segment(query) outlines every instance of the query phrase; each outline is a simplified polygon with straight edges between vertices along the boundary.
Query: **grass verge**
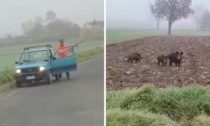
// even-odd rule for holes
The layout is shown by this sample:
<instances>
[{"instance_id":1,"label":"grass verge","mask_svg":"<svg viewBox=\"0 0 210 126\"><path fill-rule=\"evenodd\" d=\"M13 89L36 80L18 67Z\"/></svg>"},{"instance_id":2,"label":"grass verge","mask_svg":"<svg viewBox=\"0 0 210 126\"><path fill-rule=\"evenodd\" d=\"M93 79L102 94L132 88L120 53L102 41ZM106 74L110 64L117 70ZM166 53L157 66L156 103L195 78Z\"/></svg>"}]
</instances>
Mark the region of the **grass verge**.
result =
<instances>
[{"instance_id":1,"label":"grass verge","mask_svg":"<svg viewBox=\"0 0 210 126\"><path fill-rule=\"evenodd\" d=\"M0 93L2 93L8 91L10 89L14 88L15 87L14 80L14 71L12 70L6 69L6 70L0 73Z\"/></svg>"},{"instance_id":2,"label":"grass verge","mask_svg":"<svg viewBox=\"0 0 210 126\"><path fill-rule=\"evenodd\" d=\"M180 88L173 87L164 89L158 89L153 86L147 85L139 89L129 90L115 91L111 91L107 93L107 112L111 113L113 111L116 117L115 119L112 114L107 114L107 121L111 121L108 126L115 126L115 124L127 124L123 121L128 120L127 125L134 126L163 126L161 125L168 126L206 126L210 124L210 96L209 89L199 86L191 86ZM154 121L154 118L159 120L159 118L163 120L163 124L159 124ZM131 119L135 122L138 122L138 120L142 120L142 117L146 123L133 123L130 119ZM148 118L148 114L151 114L151 118ZM147 123L148 122L153 122L155 123ZM142 122L144 121L139 121Z\"/></svg>"},{"instance_id":3,"label":"grass verge","mask_svg":"<svg viewBox=\"0 0 210 126\"><path fill-rule=\"evenodd\" d=\"M81 62L92 58L98 55L104 54L103 53L104 51L102 47L96 47L96 48L89 50L81 52L77 54L76 55L76 56L78 60L78 62Z\"/></svg>"},{"instance_id":4,"label":"grass verge","mask_svg":"<svg viewBox=\"0 0 210 126\"><path fill-rule=\"evenodd\" d=\"M150 112L139 111L135 111L129 110L128 111L120 109L111 109L107 110L107 126L180 126L177 123L171 120L167 117L163 115L158 114L154 114Z\"/></svg>"},{"instance_id":5,"label":"grass verge","mask_svg":"<svg viewBox=\"0 0 210 126\"><path fill-rule=\"evenodd\" d=\"M6 70L0 73L0 93L8 91L10 89L15 88L14 75L14 70L6 69ZM81 62L92 58L99 55L103 54L103 50L104 51L102 47L96 47L96 48L89 50L88 50L81 52L77 53L76 55L78 62Z\"/></svg>"}]
</instances>

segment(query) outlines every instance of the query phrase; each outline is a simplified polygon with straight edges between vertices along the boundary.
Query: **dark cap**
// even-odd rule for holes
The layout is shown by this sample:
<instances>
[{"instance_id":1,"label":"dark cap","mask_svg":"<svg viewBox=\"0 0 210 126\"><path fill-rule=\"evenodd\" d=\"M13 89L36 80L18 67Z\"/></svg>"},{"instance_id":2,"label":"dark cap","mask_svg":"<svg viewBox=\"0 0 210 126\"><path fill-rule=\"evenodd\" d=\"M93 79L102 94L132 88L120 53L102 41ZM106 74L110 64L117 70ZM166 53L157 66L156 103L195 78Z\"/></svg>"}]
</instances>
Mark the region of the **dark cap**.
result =
<instances>
[{"instance_id":1,"label":"dark cap","mask_svg":"<svg viewBox=\"0 0 210 126\"><path fill-rule=\"evenodd\" d=\"M62 39L58 40L61 42L64 42L64 40Z\"/></svg>"}]
</instances>

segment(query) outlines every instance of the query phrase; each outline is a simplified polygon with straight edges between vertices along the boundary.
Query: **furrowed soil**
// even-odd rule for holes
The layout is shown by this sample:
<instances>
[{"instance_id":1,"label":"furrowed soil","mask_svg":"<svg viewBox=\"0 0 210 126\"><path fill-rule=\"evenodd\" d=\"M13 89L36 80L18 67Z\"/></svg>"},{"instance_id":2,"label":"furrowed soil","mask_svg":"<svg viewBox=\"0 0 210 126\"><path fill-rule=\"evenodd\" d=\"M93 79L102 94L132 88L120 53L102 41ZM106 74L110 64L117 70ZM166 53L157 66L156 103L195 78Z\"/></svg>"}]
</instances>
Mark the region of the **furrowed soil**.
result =
<instances>
[{"instance_id":1,"label":"furrowed soil","mask_svg":"<svg viewBox=\"0 0 210 126\"><path fill-rule=\"evenodd\" d=\"M140 87L145 84L152 84L158 87L162 87L163 88L167 87L172 86L180 87L188 85L194 85L198 84L206 86L210 85L210 37L205 37L165 36L158 36L156 37L148 37L140 39L133 40L120 43L107 45L107 90L115 90L127 88L135 88ZM163 54L168 54L176 51L183 51L184 53L182 58L182 62L181 67L176 67L173 63L173 66L169 66L169 62L167 62L167 66L157 66L157 56ZM134 52L140 52L143 58L140 63L130 63L125 61L125 57Z\"/></svg>"}]
</instances>

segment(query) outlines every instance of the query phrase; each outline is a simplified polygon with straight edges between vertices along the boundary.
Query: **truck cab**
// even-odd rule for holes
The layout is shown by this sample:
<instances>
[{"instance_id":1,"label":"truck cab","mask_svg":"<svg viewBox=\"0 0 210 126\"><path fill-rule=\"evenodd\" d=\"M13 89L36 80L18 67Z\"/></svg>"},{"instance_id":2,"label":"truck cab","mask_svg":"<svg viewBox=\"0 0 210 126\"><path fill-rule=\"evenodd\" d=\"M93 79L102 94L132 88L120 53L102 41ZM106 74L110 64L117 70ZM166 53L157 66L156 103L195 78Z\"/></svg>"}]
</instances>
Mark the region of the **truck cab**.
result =
<instances>
[{"instance_id":1,"label":"truck cab","mask_svg":"<svg viewBox=\"0 0 210 126\"><path fill-rule=\"evenodd\" d=\"M77 61L75 55L74 50L72 51L70 55L64 58L58 59L55 57L56 53L54 53L51 45L44 45L40 46L37 46L24 48L23 52L22 52L18 62L16 62L15 72L15 76L16 82L17 87L21 87L23 82L31 82L45 80L50 84L53 82L53 78L54 76L57 81L59 79L58 74L61 73L65 72L76 71L77 69Z\"/></svg>"}]
</instances>

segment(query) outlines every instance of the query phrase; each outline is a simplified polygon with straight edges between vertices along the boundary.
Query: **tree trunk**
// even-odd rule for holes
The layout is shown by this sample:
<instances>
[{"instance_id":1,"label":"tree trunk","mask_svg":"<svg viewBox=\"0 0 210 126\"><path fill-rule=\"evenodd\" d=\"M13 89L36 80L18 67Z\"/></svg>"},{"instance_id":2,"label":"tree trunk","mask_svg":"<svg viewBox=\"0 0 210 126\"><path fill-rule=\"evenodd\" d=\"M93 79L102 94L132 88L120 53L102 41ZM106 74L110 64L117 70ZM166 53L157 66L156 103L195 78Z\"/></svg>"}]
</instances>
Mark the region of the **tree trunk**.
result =
<instances>
[{"instance_id":1,"label":"tree trunk","mask_svg":"<svg viewBox=\"0 0 210 126\"><path fill-rule=\"evenodd\" d=\"M168 35L171 35L171 31L172 23L173 22L169 21L168 28Z\"/></svg>"}]
</instances>

